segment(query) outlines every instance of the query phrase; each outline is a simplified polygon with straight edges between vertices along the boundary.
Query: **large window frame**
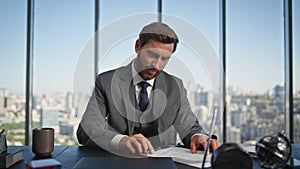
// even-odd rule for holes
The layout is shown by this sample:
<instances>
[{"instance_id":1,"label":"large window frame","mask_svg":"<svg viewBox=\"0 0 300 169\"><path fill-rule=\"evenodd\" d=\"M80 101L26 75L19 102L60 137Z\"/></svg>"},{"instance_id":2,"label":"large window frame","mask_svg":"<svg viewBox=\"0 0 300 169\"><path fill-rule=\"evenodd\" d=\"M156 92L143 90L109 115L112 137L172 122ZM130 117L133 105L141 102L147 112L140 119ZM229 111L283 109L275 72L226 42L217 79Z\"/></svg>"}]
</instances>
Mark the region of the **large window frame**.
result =
<instances>
[{"instance_id":1,"label":"large window frame","mask_svg":"<svg viewBox=\"0 0 300 169\"><path fill-rule=\"evenodd\" d=\"M286 130L288 134L290 141L293 142L294 138L293 125L294 127L293 118L294 114L293 113L293 27L293 21L292 23L293 11L292 13L293 5L292 0L283 0L284 5L285 21L284 25L285 49L285 55L284 57L285 61L284 66L285 64L285 101L286 123ZM25 135L25 144L28 145L31 143L32 121L32 108L31 110L32 103L32 79L33 46L33 41L34 29L33 25L34 21L34 0L27 0L27 31L26 54L26 112ZM226 105L225 101L226 85L226 80L225 76L226 72L226 11L226 0L220 0L220 6L219 10L220 16L220 55L222 59L223 68L224 72L222 79L223 79L223 97L222 99L225 106L224 110L223 119L223 142L226 143ZM98 26L100 21L99 18L99 0L95 0L95 33L99 28ZM162 14L162 0L158 0L158 14ZM95 74L97 74L97 61L97 57L95 54ZM159 15L158 20L161 21L161 15ZM99 40L96 38L97 42ZM95 51L96 55L98 53Z\"/></svg>"}]
</instances>

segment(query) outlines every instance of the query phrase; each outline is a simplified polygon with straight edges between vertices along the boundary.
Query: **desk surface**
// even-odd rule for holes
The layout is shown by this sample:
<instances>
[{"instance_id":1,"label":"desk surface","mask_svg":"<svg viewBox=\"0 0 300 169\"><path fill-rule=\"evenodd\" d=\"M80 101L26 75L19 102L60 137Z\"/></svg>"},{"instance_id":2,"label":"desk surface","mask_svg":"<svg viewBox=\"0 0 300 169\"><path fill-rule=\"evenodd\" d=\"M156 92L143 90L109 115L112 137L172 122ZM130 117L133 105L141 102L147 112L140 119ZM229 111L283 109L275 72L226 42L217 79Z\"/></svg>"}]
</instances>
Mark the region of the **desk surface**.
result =
<instances>
[{"instance_id":1,"label":"desk surface","mask_svg":"<svg viewBox=\"0 0 300 169\"><path fill-rule=\"evenodd\" d=\"M54 151L52 154L52 158L56 159L62 163L62 169L70 169L83 157L110 157L114 156L114 155L105 151L79 146L55 146ZM34 159L35 159L35 155L32 152L31 146L10 146L9 145L8 150L10 152L14 151L18 149L23 149L24 151L24 160L10 167L10 169L24 169L25 167L25 161L30 161ZM293 150L292 157L293 157L300 160L300 144L296 144L298 145L293 145ZM178 169L196 169L193 167L191 167L183 164L177 163L175 163ZM258 169L260 168L260 164L256 159L254 162L254 169Z\"/></svg>"}]
</instances>

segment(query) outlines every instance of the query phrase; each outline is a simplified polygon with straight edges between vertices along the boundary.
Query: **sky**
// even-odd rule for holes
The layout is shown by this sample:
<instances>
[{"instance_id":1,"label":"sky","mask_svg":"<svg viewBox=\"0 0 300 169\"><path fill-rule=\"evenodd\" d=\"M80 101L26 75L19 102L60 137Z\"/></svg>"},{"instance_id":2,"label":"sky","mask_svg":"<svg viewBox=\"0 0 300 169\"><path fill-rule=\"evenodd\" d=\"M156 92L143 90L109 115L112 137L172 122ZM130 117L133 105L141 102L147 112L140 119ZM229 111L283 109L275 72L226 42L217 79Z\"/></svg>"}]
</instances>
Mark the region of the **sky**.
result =
<instances>
[{"instance_id":1,"label":"sky","mask_svg":"<svg viewBox=\"0 0 300 169\"><path fill-rule=\"evenodd\" d=\"M75 90L77 86L89 86L93 81L94 76L91 54L87 52L94 37L94 0L42 0L35 1L34 32L33 89L35 93L70 91ZM244 91L254 91L262 93L276 85L284 85L283 0L227 0L227 38L226 83ZM176 74L184 80L193 80L209 89L213 86L214 76L210 71L219 65L205 65L206 53L196 52L206 45L214 49L213 54L219 54L219 0L190 0L188 4L178 0L164 0L163 5L163 21L169 24L177 33L181 40L170 67L166 70ZM157 1L142 0L125 1L112 0L108 1L101 1L100 14L100 23L101 33L106 31L102 43L111 41L111 36L120 36L120 40L113 44L99 63L99 73L128 63L134 56L134 43L138 33L144 22L155 21L157 18L152 13L157 11ZM0 5L0 60L0 88L7 88L10 93L25 93L26 23L26 0L1 0ZM294 38L294 88L300 91L300 55L299 14L300 1L294 1L294 17ZM123 24L117 29L113 29L115 24ZM196 37L204 38L200 41L194 41ZM150 16L142 19L138 16ZM184 65L178 70L178 64ZM127 19L131 22L123 23ZM191 34L195 30L197 34Z\"/></svg>"}]
</instances>

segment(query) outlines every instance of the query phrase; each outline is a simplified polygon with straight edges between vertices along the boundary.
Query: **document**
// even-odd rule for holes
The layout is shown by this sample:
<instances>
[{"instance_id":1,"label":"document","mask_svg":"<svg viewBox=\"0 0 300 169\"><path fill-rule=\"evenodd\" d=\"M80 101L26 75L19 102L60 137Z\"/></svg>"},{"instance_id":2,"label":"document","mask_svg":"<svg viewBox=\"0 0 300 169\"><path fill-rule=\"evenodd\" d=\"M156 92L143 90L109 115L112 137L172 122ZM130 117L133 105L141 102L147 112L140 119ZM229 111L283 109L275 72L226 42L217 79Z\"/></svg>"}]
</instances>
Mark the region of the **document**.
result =
<instances>
[{"instance_id":1,"label":"document","mask_svg":"<svg viewBox=\"0 0 300 169\"><path fill-rule=\"evenodd\" d=\"M167 148L156 151L154 154L149 154L146 156L151 157L170 157L174 160L173 161L191 166L195 167L200 168L202 167L202 163L204 156L204 151L199 151L198 149L197 153L193 154L192 154L190 149L178 147L169 147L171 148ZM210 154L206 156L205 168L211 167L211 154Z\"/></svg>"}]
</instances>

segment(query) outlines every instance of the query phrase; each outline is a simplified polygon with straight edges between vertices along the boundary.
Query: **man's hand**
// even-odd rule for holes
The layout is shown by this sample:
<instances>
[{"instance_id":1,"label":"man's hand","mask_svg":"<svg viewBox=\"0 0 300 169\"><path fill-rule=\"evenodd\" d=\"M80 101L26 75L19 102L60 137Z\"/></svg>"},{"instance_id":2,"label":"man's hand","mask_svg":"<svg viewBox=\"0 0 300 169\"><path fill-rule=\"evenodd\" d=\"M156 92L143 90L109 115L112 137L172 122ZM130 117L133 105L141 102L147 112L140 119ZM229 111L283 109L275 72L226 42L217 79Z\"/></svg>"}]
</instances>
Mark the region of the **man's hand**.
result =
<instances>
[{"instance_id":1,"label":"man's hand","mask_svg":"<svg viewBox=\"0 0 300 169\"><path fill-rule=\"evenodd\" d=\"M191 151L193 154L196 153L197 149L198 148L202 145L205 149L207 145L208 136L201 134L199 135L197 134L193 136L191 140L190 145ZM216 139L210 139L210 145L213 151L215 151L220 145L219 141ZM209 150L208 151L209 153Z\"/></svg>"},{"instance_id":2,"label":"man's hand","mask_svg":"<svg viewBox=\"0 0 300 169\"><path fill-rule=\"evenodd\" d=\"M154 153L154 149L150 141L145 137L141 134L135 134L133 135L128 137L128 136L122 138L120 142L120 148L123 150L128 151L133 154L143 154L141 153L147 154L149 151L152 155Z\"/></svg>"}]
</instances>

